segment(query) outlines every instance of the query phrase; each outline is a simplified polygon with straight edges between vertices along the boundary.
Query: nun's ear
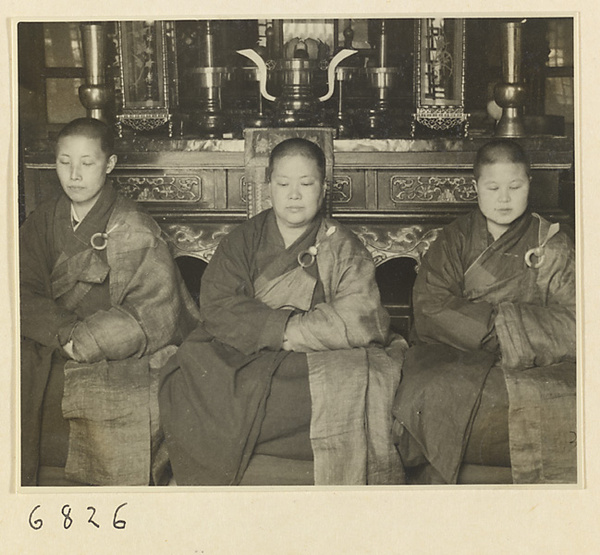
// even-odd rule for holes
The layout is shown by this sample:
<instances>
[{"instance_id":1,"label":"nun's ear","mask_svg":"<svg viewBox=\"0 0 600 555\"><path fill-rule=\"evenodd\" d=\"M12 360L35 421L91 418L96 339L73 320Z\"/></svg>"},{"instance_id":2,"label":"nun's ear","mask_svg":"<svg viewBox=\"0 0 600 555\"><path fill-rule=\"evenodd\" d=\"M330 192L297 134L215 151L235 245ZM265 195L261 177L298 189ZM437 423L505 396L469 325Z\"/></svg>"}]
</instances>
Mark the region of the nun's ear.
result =
<instances>
[{"instance_id":1,"label":"nun's ear","mask_svg":"<svg viewBox=\"0 0 600 555\"><path fill-rule=\"evenodd\" d=\"M116 154L112 154L108 159L107 164L106 174L110 174L116 165L118 158Z\"/></svg>"}]
</instances>

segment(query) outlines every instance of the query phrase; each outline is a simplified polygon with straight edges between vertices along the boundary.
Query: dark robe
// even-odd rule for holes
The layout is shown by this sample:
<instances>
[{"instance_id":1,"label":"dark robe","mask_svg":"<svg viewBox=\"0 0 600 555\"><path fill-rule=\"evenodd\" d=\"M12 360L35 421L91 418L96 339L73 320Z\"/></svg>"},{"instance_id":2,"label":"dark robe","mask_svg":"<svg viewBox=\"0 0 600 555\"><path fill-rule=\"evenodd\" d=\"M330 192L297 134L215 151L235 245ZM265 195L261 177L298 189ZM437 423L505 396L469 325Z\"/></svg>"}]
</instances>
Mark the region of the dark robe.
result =
<instances>
[{"instance_id":1,"label":"dark robe","mask_svg":"<svg viewBox=\"0 0 600 555\"><path fill-rule=\"evenodd\" d=\"M148 397L152 380L150 367L162 363L162 349L180 343L196 320L196 311L156 223L132 202L119 196L108 182L93 207L74 231L71 223L71 201L63 194L43 204L31 214L20 230L21 356L21 391L22 485L36 485L39 465L64 468L71 481L87 483L128 484L149 482L150 437L158 428L157 410L151 408L155 403ZM115 444L116 455L108 447L103 453L94 451L87 442L103 434L105 442ZM107 236L105 250L93 249L90 240L94 234L105 232ZM61 347L73 340L77 360L73 361ZM137 431L122 437L121 433L134 428L125 424L129 416L136 421ZM117 462L122 447L123 460Z\"/></svg>"},{"instance_id":2,"label":"dark robe","mask_svg":"<svg viewBox=\"0 0 600 555\"><path fill-rule=\"evenodd\" d=\"M413 290L416 345L408 351L403 372L403 380L394 403L394 415L401 427L399 446L405 465L415 464L424 457L447 483L455 483L478 412L490 371L503 373L504 381L493 380L495 391L490 395L499 399L505 395L499 388L508 392L507 414L496 421L508 425L510 456L514 482L545 481L549 482L574 481L576 474L576 450L572 441L575 430L575 293L574 248L567 235L538 216L527 212L513 223L495 242L489 234L484 216L477 210L445 228L425 256ZM531 249L539 249L530 259L532 267L526 265L526 256ZM495 426L488 418L486 426Z\"/></svg>"},{"instance_id":3,"label":"dark robe","mask_svg":"<svg viewBox=\"0 0 600 555\"><path fill-rule=\"evenodd\" d=\"M360 357L364 368L368 366L365 346L387 343L389 319L379 301L371 258L354 236L331 221L317 221L292 245L286 249L272 211L266 211L240 226L221 242L203 276L200 299L202 323L181 346L164 370L159 397L161 415L175 479L180 485L239 485L253 453L269 453L288 458L312 459L315 442L320 453L329 451L331 440L322 436L320 429L331 427L323 409L317 409L318 418L315 424L315 383L321 378L319 391L326 391L331 405L336 404L340 411L364 410L366 387L362 392L362 400L351 393L346 401L343 387L338 388L338 398L325 377L345 370L347 390L359 388L355 361L345 368L335 369L335 359L330 359L327 373L323 365L329 354L344 356L346 361ZM298 255L315 245L319 245L315 264L303 269L298 265ZM284 330L291 315L297 315L294 325L287 328L298 352L282 351ZM341 469L335 460L336 472L322 479L347 479L354 470ZM389 359L396 381L388 390L396 387L400 367ZM339 435L352 440L355 430L345 429ZM364 412L359 412L360 426L364 432ZM327 474L315 469L315 476Z\"/></svg>"}]
</instances>

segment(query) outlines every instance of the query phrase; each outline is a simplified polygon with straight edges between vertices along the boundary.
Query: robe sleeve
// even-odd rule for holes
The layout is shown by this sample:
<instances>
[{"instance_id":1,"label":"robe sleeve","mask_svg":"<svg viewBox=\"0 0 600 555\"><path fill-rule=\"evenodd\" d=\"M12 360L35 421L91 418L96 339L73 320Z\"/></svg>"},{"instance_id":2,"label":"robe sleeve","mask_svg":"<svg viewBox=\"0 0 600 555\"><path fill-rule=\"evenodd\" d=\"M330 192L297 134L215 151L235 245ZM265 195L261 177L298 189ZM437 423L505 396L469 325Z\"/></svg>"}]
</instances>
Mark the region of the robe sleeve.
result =
<instances>
[{"instance_id":1,"label":"robe sleeve","mask_svg":"<svg viewBox=\"0 0 600 555\"><path fill-rule=\"evenodd\" d=\"M386 344L389 334L389 315L381 305L379 292L375 279L375 267L371 256L355 237L344 236L340 230L340 236L333 235L327 249L321 249L317 258L319 262L319 274L327 294L327 302L318 304L310 311L292 316L286 328L286 336L290 349L300 352L320 351L364 347L374 343Z\"/></svg>"},{"instance_id":2,"label":"robe sleeve","mask_svg":"<svg viewBox=\"0 0 600 555\"><path fill-rule=\"evenodd\" d=\"M461 260L461 251L464 241L460 231L455 228L445 228L440 233L439 237L431 246L423 260L417 276L413 290L413 303L415 330L420 340L426 343L443 343L464 351L484 349L494 352L497 347L494 325L495 319L495 308L485 300L475 302L463 297L462 288L464 273Z\"/></svg>"},{"instance_id":3,"label":"robe sleeve","mask_svg":"<svg viewBox=\"0 0 600 555\"><path fill-rule=\"evenodd\" d=\"M201 317L206 331L221 341L246 354L251 354L264 349L278 350L282 347L284 328L292 310L272 309L260 300L254 298L250 272L249 257L250 247L248 237L242 233L234 231L222 240L203 275L200 294Z\"/></svg>"},{"instance_id":4,"label":"robe sleeve","mask_svg":"<svg viewBox=\"0 0 600 555\"><path fill-rule=\"evenodd\" d=\"M543 304L503 302L499 304L496 320L496 327L502 355L502 364L507 368L528 368L536 366L544 366L564 361L574 361L576 357L576 316L575 255L573 245L565 234L561 233L552 239L546 247L544 264L538 269L537 284L543 300Z\"/></svg>"},{"instance_id":5,"label":"robe sleeve","mask_svg":"<svg viewBox=\"0 0 600 555\"><path fill-rule=\"evenodd\" d=\"M186 291L177 267L164 240L148 224L148 227L126 228L122 233L115 233L114 240L118 245L109 255L112 307L108 310L97 311L77 324L72 334L75 355L79 361L94 362L104 359L120 360L133 356L138 357L151 354L169 344L180 344L191 327L193 316L190 312L191 299L186 303ZM136 215L142 221L144 217Z\"/></svg>"},{"instance_id":6,"label":"robe sleeve","mask_svg":"<svg viewBox=\"0 0 600 555\"><path fill-rule=\"evenodd\" d=\"M25 221L20 230L20 245L19 249L21 329L21 336L32 340L47 347L58 348L60 344L58 336L61 330L71 328L77 320L76 314L58 305L52 298L50 276L51 272L49 246L45 243L48 232L47 212L42 210L34 213Z\"/></svg>"}]
</instances>

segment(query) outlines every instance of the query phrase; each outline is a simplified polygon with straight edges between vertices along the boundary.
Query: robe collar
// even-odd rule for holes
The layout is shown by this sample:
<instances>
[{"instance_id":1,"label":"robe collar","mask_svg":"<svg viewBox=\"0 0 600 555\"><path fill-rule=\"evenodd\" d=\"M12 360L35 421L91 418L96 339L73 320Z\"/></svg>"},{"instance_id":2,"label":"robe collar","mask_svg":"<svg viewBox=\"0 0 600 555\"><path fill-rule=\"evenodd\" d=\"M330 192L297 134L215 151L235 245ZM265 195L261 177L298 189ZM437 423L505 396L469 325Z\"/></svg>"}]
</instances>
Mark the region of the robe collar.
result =
<instances>
[{"instance_id":1,"label":"robe collar","mask_svg":"<svg viewBox=\"0 0 600 555\"><path fill-rule=\"evenodd\" d=\"M59 298L73 288L77 282L92 284L103 283L109 272L109 266L106 257L106 251L99 251L92 248L91 239L95 233L104 232L115 205L117 194L111 182L107 181L97 201L74 231L71 222L71 200L64 194L58 199L54 222L54 247L56 251L55 261L51 274L51 283L53 299Z\"/></svg>"},{"instance_id":2,"label":"robe collar","mask_svg":"<svg viewBox=\"0 0 600 555\"><path fill-rule=\"evenodd\" d=\"M74 230L71 224L71 201L65 194L61 195L57 204L54 234L56 241L62 251L61 255L71 256L89 247L92 235L98 232L104 232L109 218L113 210L117 197L117 193L111 181L107 180L95 204Z\"/></svg>"},{"instance_id":3,"label":"robe collar","mask_svg":"<svg viewBox=\"0 0 600 555\"><path fill-rule=\"evenodd\" d=\"M273 252L277 253L272 260L263 270L261 274L264 279L270 280L298 266L298 255L310 247L315 244L317 234L320 228L322 220L322 215L317 215L313 221L301 236L292 244L286 248L277 224L275 215L271 208L265 222L265 242L276 247Z\"/></svg>"}]
</instances>

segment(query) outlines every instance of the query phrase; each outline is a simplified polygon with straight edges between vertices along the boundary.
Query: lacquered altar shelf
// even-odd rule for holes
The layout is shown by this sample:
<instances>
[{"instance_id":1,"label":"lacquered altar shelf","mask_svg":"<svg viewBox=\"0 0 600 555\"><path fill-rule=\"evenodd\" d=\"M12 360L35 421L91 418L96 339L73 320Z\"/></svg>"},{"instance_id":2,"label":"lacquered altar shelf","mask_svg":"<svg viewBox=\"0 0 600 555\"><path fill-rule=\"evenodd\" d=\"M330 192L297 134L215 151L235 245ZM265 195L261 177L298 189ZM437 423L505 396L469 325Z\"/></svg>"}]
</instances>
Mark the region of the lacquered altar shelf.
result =
<instances>
[{"instance_id":1,"label":"lacquered altar shelf","mask_svg":"<svg viewBox=\"0 0 600 555\"><path fill-rule=\"evenodd\" d=\"M357 153L404 154L434 154L447 163L455 162L461 165L472 164L472 157L478 148L494 137L488 136L479 136L472 138L461 139L447 138L415 139L334 139L334 152L339 155L339 160L354 165L359 164L361 160L354 155ZM243 162L244 141L240 139L205 139L153 137L144 135L124 138L116 140L117 153L128 157L120 162L133 163L140 155L155 160L163 155L169 156L192 153L200 154L205 153L218 154L218 166L226 160ZM558 164L572 163L573 139L566 137L539 135L520 138L518 140L531 156L533 163ZM40 141L25 149L25 159L31 163L53 163L53 149L50 141ZM206 162L210 165L216 165L217 158L206 156Z\"/></svg>"}]
</instances>

